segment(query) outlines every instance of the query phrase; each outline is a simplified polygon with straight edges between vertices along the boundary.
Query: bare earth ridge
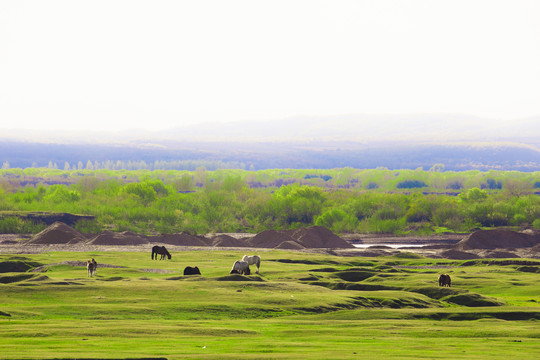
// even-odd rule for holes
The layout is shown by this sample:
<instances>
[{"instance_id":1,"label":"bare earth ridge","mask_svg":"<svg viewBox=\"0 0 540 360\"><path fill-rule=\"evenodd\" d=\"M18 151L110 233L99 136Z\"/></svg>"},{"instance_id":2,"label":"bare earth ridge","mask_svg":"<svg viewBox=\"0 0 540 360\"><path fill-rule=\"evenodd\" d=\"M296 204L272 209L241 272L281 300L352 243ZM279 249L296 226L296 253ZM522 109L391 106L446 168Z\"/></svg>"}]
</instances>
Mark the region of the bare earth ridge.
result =
<instances>
[{"instance_id":1,"label":"bare earth ridge","mask_svg":"<svg viewBox=\"0 0 540 360\"><path fill-rule=\"evenodd\" d=\"M256 234L209 234L202 236L183 233L146 236L128 232L117 232L105 231L99 234L86 235L61 222L56 222L40 233L33 235L0 234L0 253L38 253L50 251L130 251L143 252L150 251L151 247L157 244L166 245L170 251L255 248L259 251L266 249L284 249L308 252L321 252L341 256L357 256L372 257L394 255L404 252L414 253L431 258L464 259L491 258L540 258L540 232L529 230L517 232L504 229L498 230L479 230L469 234L454 234L427 236L404 236L361 234L347 234L340 236L323 227L313 227L282 231L269 230ZM361 244L361 248L355 247L354 244ZM400 245L399 249L395 248L396 243Z\"/></svg>"}]
</instances>

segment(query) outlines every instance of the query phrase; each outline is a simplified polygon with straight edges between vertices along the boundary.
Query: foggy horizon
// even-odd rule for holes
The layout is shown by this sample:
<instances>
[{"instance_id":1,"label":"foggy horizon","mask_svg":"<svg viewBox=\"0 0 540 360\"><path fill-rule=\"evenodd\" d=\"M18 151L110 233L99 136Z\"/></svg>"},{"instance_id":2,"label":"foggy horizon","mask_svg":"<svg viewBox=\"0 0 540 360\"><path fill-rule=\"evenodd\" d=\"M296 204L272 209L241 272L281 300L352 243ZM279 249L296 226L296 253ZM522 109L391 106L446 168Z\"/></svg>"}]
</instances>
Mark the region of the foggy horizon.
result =
<instances>
[{"instance_id":1,"label":"foggy horizon","mask_svg":"<svg viewBox=\"0 0 540 360\"><path fill-rule=\"evenodd\" d=\"M211 122L196 124L182 124L163 129L140 128L79 130L69 129L32 129L0 127L0 139L66 143L77 142L117 143L148 140L157 142L200 141L240 142L293 141L307 142L312 141L348 141L364 143L370 143L382 141L397 141L403 143L430 142L512 142L540 146L540 116L509 121L484 118L461 114L343 114L331 116L293 116L276 119L267 119L256 121Z\"/></svg>"},{"instance_id":2,"label":"foggy horizon","mask_svg":"<svg viewBox=\"0 0 540 360\"><path fill-rule=\"evenodd\" d=\"M384 116L391 114L468 114L479 126L486 125L480 119L501 122L540 117L540 47L537 40L540 35L540 3L532 0L506 1L455 1L451 3L419 0L343 1L338 2L295 0L264 3L241 0L193 2L163 1L158 3L141 0L76 2L61 0L43 2L31 0L0 2L0 129L104 131L135 129L158 131L196 125L262 123L301 117L325 117L361 114Z\"/></svg>"}]
</instances>

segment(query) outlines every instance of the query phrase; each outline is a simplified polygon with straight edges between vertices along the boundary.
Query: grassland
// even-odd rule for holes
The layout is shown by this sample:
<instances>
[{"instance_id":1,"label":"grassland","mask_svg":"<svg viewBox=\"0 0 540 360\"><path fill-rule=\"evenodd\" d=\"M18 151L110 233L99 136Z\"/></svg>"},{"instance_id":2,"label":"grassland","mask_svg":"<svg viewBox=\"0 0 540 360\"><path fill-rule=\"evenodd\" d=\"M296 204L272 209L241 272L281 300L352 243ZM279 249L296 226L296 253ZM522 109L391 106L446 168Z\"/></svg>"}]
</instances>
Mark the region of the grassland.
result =
<instances>
[{"instance_id":1,"label":"grassland","mask_svg":"<svg viewBox=\"0 0 540 360\"><path fill-rule=\"evenodd\" d=\"M123 358L162 357L170 359L198 358L273 359L507 359L511 356L521 359L537 359L540 352L540 261L530 260L527 265L496 260L490 264L471 261L436 260L411 256L376 258L350 258L308 253L269 250L258 252L263 260L260 273L249 276L228 275L231 265L244 251L205 250L174 252L172 260L152 261L148 252L47 252L29 255L0 254L0 357L8 359L81 358ZM72 263L92 257L101 265L95 278L88 278L85 267ZM438 288L436 279L441 272L452 274L453 288ZM182 276L183 267L198 265L203 276Z\"/></svg>"}]
</instances>

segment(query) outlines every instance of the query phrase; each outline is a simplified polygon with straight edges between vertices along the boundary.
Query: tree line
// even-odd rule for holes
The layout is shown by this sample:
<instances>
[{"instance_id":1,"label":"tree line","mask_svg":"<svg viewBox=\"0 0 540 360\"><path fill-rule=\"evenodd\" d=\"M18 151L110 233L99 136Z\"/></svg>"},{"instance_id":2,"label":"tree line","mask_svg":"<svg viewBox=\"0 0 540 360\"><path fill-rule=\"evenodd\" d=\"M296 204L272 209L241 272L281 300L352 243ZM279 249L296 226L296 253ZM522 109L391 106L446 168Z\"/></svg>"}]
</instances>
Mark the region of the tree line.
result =
<instances>
[{"instance_id":1,"label":"tree line","mask_svg":"<svg viewBox=\"0 0 540 360\"><path fill-rule=\"evenodd\" d=\"M540 173L500 172L446 172L436 169L431 171L415 170L358 169L308 170L275 169L260 171L228 170L208 171L204 167L191 171L143 171L24 169L0 170L0 211L46 211L93 215L96 221L80 221L76 228L87 233L96 233L106 229L121 231L128 230L147 234L185 232L201 234L212 232L258 232L269 229L289 229L314 225L324 226L338 233L358 232L363 233L424 234L442 232L467 232L477 228L505 226L540 228L540 198L537 193L540 186ZM0 232L7 233L35 232L45 226L5 215L0 220ZM24 182L30 178L40 182ZM54 183L55 179L64 183Z\"/></svg>"}]
</instances>

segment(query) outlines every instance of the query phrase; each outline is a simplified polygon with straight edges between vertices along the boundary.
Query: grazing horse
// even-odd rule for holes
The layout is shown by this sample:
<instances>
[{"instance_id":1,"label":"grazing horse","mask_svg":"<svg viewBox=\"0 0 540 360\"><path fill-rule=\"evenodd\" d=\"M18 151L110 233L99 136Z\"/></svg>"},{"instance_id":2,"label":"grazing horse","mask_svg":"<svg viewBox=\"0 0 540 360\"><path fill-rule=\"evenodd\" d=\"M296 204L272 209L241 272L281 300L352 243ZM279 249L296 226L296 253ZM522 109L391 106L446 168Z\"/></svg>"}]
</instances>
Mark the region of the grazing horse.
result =
<instances>
[{"instance_id":1,"label":"grazing horse","mask_svg":"<svg viewBox=\"0 0 540 360\"><path fill-rule=\"evenodd\" d=\"M94 265L94 273L96 276L97 272L97 269L98 265L94 258L91 259L91 260Z\"/></svg>"},{"instance_id":2,"label":"grazing horse","mask_svg":"<svg viewBox=\"0 0 540 360\"><path fill-rule=\"evenodd\" d=\"M260 257L257 255L250 256L244 255L242 259L242 261L246 261L248 264L249 265L256 265L257 268L256 273L259 273L260 263Z\"/></svg>"},{"instance_id":3,"label":"grazing horse","mask_svg":"<svg viewBox=\"0 0 540 360\"><path fill-rule=\"evenodd\" d=\"M163 260L167 255L168 259L171 259L172 257L171 255L164 246L157 246L157 245L152 248L152 261L154 258L154 254L157 261L158 257L158 254L161 255L160 261L161 260Z\"/></svg>"},{"instance_id":4,"label":"grazing horse","mask_svg":"<svg viewBox=\"0 0 540 360\"><path fill-rule=\"evenodd\" d=\"M439 286L446 287L444 286L450 287L451 285L451 279L449 275L447 274L441 274L439 277Z\"/></svg>"},{"instance_id":5,"label":"grazing horse","mask_svg":"<svg viewBox=\"0 0 540 360\"><path fill-rule=\"evenodd\" d=\"M89 277L93 277L94 273L95 275L97 271L97 263L92 257L92 259L87 261L87 269L88 275Z\"/></svg>"},{"instance_id":6,"label":"grazing horse","mask_svg":"<svg viewBox=\"0 0 540 360\"><path fill-rule=\"evenodd\" d=\"M197 266L193 267L187 266L184 270L184 275L201 275L201 273L198 267Z\"/></svg>"},{"instance_id":7,"label":"grazing horse","mask_svg":"<svg viewBox=\"0 0 540 360\"><path fill-rule=\"evenodd\" d=\"M245 261L236 261L233 265L233 267L231 271L230 270L230 274L235 274L248 275L252 274L250 272L249 264Z\"/></svg>"}]
</instances>

